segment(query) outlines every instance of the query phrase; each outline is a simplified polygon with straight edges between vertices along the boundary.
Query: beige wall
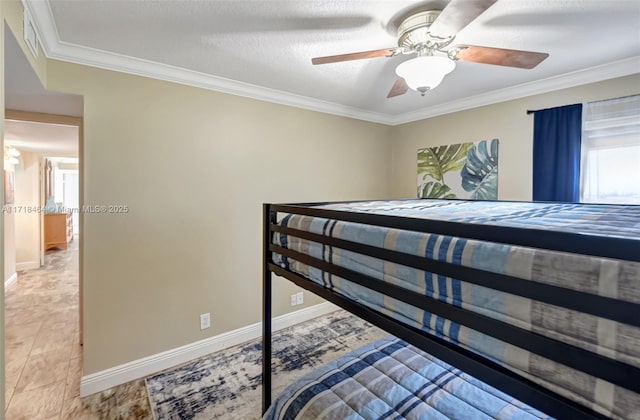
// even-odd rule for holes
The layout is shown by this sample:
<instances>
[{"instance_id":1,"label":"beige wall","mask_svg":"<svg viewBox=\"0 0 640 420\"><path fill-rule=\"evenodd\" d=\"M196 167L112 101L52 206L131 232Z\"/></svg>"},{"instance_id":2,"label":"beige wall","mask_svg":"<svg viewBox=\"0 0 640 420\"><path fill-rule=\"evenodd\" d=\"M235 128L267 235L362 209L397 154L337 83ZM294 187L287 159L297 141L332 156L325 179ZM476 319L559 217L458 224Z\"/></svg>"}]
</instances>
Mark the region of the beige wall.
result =
<instances>
[{"instance_id":1,"label":"beige wall","mask_svg":"<svg viewBox=\"0 0 640 420\"><path fill-rule=\"evenodd\" d=\"M40 222L41 214L37 212L31 213L24 211L15 214L15 230L16 234L15 247L16 266L19 271L25 266L32 268L39 265L40 255ZM20 159L20 164L15 166L15 205L28 208L37 208L40 204L39 187L40 183L39 174L39 167L40 157L37 153L26 152L22 151Z\"/></svg>"},{"instance_id":2,"label":"beige wall","mask_svg":"<svg viewBox=\"0 0 640 420\"><path fill-rule=\"evenodd\" d=\"M159 81L53 61L48 63L48 88L85 96L84 183L85 205L127 204L129 214L85 214L84 269L85 375L256 322L260 315L260 206L262 202L314 201L415 195L416 148L430 145L497 137L501 140L500 198L530 199L532 117L525 114L526 110L624 95L636 76L471 110L392 128ZM289 296L296 288L278 281L274 299L276 315L290 311ZM212 329L199 331L198 314L211 311ZM308 294L306 305L320 302Z\"/></svg>"},{"instance_id":3,"label":"beige wall","mask_svg":"<svg viewBox=\"0 0 640 420\"><path fill-rule=\"evenodd\" d=\"M415 197L417 181L417 149L425 147L497 138L500 140L499 151L499 199L508 200L532 200L532 159L533 115L527 115L525 111L612 98L640 93L640 75L634 75L510 101L427 119L394 127L391 133L392 141L392 193L394 197Z\"/></svg>"},{"instance_id":4,"label":"beige wall","mask_svg":"<svg viewBox=\"0 0 640 420\"><path fill-rule=\"evenodd\" d=\"M128 205L128 214L85 214L84 229L84 375L260 321L261 295L261 203L270 202L380 198L390 194L389 127L160 81L59 62L49 61L48 88L84 95L84 197L86 205ZM278 287L274 298L276 315L290 311L289 300L290 288ZM211 312L212 329L199 330L199 313ZM321 301L308 295L305 302L308 306Z\"/></svg>"}]
</instances>

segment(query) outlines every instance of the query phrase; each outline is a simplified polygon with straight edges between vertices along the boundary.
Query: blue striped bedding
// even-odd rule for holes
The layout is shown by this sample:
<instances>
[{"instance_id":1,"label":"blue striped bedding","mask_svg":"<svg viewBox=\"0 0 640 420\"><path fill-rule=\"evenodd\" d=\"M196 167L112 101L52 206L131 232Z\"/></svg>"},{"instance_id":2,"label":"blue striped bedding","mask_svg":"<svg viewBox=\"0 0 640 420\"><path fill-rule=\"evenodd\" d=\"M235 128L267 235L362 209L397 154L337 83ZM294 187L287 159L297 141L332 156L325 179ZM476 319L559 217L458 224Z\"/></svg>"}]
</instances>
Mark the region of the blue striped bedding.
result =
<instances>
[{"instance_id":1,"label":"blue striped bedding","mask_svg":"<svg viewBox=\"0 0 640 420\"><path fill-rule=\"evenodd\" d=\"M305 216L281 214L279 223L289 227L469 267L640 304L640 263L530 248L447 236L386 228ZM397 285L449 304L467 309L634 366L640 366L640 328L562 308L446 277L282 234L275 234L274 243L357 272ZM274 262L352 299L406 323L480 354L546 387L605 415L616 418L640 418L640 395L539 356L471 329L294 260L274 254ZM321 208L516 227L528 227L601 236L637 239L640 248L640 206L612 206L565 204L476 202L436 200L413 200L326 205Z\"/></svg>"},{"instance_id":2,"label":"blue striped bedding","mask_svg":"<svg viewBox=\"0 0 640 420\"><path fill-rule=\"evenodd\" d=\"M396 338L389 337L361 348L324 366L291 385L275 400L265 415L265 420L338 419L358 420L363 419L453 419L486 420L490 419L521 420L548 419L546 415L495 389L436 358Z\"/></svg>"},{"instance_id":3,"label":"blue striped bedding","mask_svg":"<svg viewBox=\"0 0 640 420\"><path fill-rule=\"evenodd\" d=\"M519 202L446 200L418 199L416 200L374 201L347 203L340 203L323 205L318 208L355 212L409 217L457 222L521 228L529 228L614 237L640 239L640 206L567 203Z\"/></svg>"}]
</instances>

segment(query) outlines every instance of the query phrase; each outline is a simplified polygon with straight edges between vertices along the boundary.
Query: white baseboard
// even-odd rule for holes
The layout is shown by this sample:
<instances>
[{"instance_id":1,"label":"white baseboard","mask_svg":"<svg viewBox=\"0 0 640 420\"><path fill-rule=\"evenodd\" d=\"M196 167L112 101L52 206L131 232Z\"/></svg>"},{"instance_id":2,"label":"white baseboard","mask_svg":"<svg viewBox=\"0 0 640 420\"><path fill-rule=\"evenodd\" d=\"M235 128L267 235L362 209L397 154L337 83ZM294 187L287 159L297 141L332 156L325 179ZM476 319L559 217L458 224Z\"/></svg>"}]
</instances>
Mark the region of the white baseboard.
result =
<instances>
[{"instance_id":1,"label":"white baseboard","mask_svg":"<svg viewBox=\"0 0 640 420\"><path fill-rule=\"evenodd\" d=\"M4 283L4 288L5 290L11 285L17 281L18 277L17 272L14 272Z\"/></svg>"},{"instance_id":2,"label":"white baseboard","mask_svg":"<svg viewBox=\"0 0 640 420\"><path fill-rule=\"evenodd\" d=\"M224 349L258 338L262 336L262 322L254 324L170 350L129 362L115 367L81 377L80 397L84 397L121 384L148 376L152 374L209 354ZM326 302L273 318L272 325L274 331L282 329L332 312L340 308L330 302Z\"/></svg>"},{"instance_id":3,"label":"white baseboard","mask_svg":"<svg viewBox=\"0 0 640 420\"><path fill-rule=\"evenodd\" d=\"M36 269L40 267L40 265L39 261L26 261L28 262L24 262L16 263L16 271L22 271L27 270Z\"/></svg>"}]
</instances>

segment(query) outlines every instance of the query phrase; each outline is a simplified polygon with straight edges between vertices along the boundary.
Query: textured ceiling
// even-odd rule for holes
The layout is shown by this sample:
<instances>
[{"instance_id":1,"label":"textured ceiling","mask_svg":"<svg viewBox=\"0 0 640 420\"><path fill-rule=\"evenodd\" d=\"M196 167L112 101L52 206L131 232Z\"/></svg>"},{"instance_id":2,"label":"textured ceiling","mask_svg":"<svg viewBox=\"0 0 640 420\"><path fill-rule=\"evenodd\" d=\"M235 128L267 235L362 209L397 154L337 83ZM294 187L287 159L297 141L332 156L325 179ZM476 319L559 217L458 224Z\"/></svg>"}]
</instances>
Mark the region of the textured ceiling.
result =
<instances>
[{"instance_id":1,"label":"textured ceiling","mask_svg":"<svg viewBox=\"0 0 640 420\"><path fill-rule=\"evenodd\" d=\"M457 67L438 87L422 98L414 91L388 100L386 96L395 79L395 67L410 56L400 56L312 66L311 57L369 50L395 46L397 26L403 16L416 9L442 9L448 1L300 1L203 1L193 0L169 1L49 0L49 19L57 40L44 40L52 50L65 48L64 59L98 65L101 59L87 60L82 54L113 53L110 58L132 57L268 89L263 96L289 94L310 99L326 106L336 105L388 116L392 118L495 92L499 90L640 57L640 0L500 0L458 34L454 43L536 51L549 53L549 58L533 70L527 70L472 63L458 62ZM627 73L640 72L636 59ZM43 28L43 13L36 13L39 26ZM33 0L26 2L36 9L42 6Z\"/></svg>"}]
</instances>

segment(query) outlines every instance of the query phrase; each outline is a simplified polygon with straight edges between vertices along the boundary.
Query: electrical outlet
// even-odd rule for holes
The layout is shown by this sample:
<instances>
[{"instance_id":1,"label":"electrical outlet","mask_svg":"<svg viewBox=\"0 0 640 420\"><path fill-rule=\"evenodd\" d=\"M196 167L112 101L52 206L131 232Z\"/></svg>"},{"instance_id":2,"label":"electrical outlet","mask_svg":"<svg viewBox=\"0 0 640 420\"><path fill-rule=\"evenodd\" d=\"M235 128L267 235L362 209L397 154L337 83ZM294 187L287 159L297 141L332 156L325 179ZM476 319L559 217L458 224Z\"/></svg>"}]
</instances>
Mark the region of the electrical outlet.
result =
<instances>
[{"instance_id":1,"label":"electrical outlet","mask_svg":"<svg viewBox=\"0 0 640 420\"><path fill-rule=\"evenodd\" d=\"M210 313L200 314L200 329L203 330L211 327L210 319Z\"/></svg>"},{"instance_id":2,"label":"electrical outlet","mask_svg":"<svg viewBox=\"0 0 640 420\"><path fill-rule=\"evenodd\" d=\"M296 305L300 305L303 304L303 292L301 291L296 294Z\"/></svg>"},{"instance_id":3,"label":"electrical outlet","mask_svg":"<svg viewBox=\"0 0 640 420\"><path fill-rule=\"evenodd\" d=\"M291 297L291 306L296 306L297 304L297 296L296 294L292 294Z\"/></svg>"}]
</instances>

